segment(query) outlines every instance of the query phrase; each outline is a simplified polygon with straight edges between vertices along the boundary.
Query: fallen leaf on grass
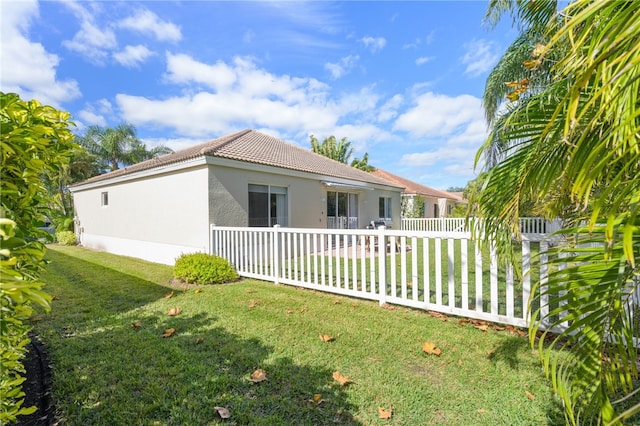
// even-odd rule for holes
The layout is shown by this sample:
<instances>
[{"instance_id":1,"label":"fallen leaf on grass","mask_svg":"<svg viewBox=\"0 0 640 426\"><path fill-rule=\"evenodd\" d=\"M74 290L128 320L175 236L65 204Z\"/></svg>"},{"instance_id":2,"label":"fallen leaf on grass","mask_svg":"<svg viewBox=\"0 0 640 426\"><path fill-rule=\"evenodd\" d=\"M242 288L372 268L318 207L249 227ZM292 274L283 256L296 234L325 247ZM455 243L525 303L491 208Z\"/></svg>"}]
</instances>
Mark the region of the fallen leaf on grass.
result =
<instances>
[{"instance_id":1,"label":"fallen leaf on grass","mask_svg":"<svg viewBox=\"0 0 640 426\"><path fill-rule=\"evenodd\" d=\"M531 393L530 392L525 390L525 395L531 400L535 400L536 397Z\"/></svg>"},{"instance_id":2,"label":"fallen leaf on grass","mask_svg":"<svg viewBox=\"0 0 640 426\"><path fill-rule=\"evenodd\" d=\"M332 376L334 380L336 380L341 386L345 386L347 384L352 382L350 378L347 376L342 375L339 371L335 371Z\"/></svg>"},{"instance_id":3,"label":"fallen leaf on grass","mask_svg":"<svg viewBox=\"0 0 640 426\"><path fill-rule=\"evenodd\" d=\"M265 371L262 369L257 369L251 374L250 379L253 383L257 383L268 380Z\"/></svg>"},{"instance_id":4,"label":"fallen leaf on grass","mask_svg":"<svg viewBox=\"0 0 640 426\"><path fill-rule=\"evenodd\" d=\"M479 413L484 413L485 411L485 409L481 408L476 411Z\"/></svg>"},{"instance_id":5,"label":"fallen leaf on grass","mask_svg":"<svg viewBox=\"0 0 640 426\"><path fill-rule=\"evenodd\" d=\"M440 356L441 354L441 349L437 348L435 343L427 341L425 341L422 346L422 350L427 354Z\"/></svg>"},{"instance_id":6,"label":"fallen leaf on grass","mask_svg":"<svg viewBox=\"0 0 640 426\"><path fill-rule=\"evenodd\" d=\"M226 419L230 418L230 413L228 409L229 408L216 406L214 408L222 419Z\"/></svg>"},{"instance_id":7,"label":"fallen leaf on grass","mask_svg":"<svg viewBox=\"0 0 640 426\"><path fill-rule=\"evenodd\" d=\"M201 293L202 289L200 288L198 288L194 290L194 293L197 294Z\"/></svg>"},{"instance_id":8,"label":"fallen leaf on grass","mask_svg":"<svg viewBox=\"0 0 640 426\"><path fill-rule=\"evenodd\" d=\"M172 298L174 295L174 291L170 291L172 292L168 293L163 297L166 299Z\"/></svg>"},{"instance_id":9,"label":"fallen leaf on grass","mask_svg":"<svg viewBox=\"0 0 640 426\"><path fill-rule=\"evenodd\" d=\"M256 307L259 303L259 301L252 299L251 298L250 303L248 306L250 309Z\"/></svg>"},{"instance_id":10,"label":"fallen leaf on grass","mask_svg":"<svg viewBox=\"0 0 640 426\"><path fill-rule=\"evenodd\" d=\"M319 336L320 340L321 340L324 342L330 342L334 340L334 337L329 335L320 333Z\"/></svg>"},{"instance_id":11,"label":"fallen leaf on grass","mask_svg":"<svg viewBox=\"0 0 640 426\"><path fill-rule=\"evenodd\" d=\"M179 314L180 314L181 311L179 307L173 307L175 308L170 308L167 313L167 315L171 316L175 316Z\"/></svg>"},{"instance_id":12,"label":"fallen leaf on grass","mask_svg":"<svg viewBox=\"0 0 640 426\"><path fill-rule=\"evenodd\" d=\"M289 309L286 310L286 313L289 314L293 313L293 310L289 308Z\"/></svg>"},{"instance_id":13,"label":"fallen leaf on grass","mask_svg":"<svg viewBox=\"0 0 640 426\"><path fill-rule=\"evenodd\" d=\"M163 338L167 338L173 336L176 331L176 329L174 328L168 328L170 329L165 329L162 335Z\"/></svg>"},{"instance_id":14,"label":"fallen leaf on grass","mask_svg":"<svg viewBox=\"0 0 640 426\"><path fill-rule=\"evenodd\" d=\"M383 407L378 407L379 418L382 419L390 419L392 416L392 408L388 409L388 410Z\"/></svg>"},{"instance_id":15,"label":"fallen leaf on grass","mask_svg":"<svg viewBox=\"0 0 640 426\"><path fill-rule=\"evenodd\" d=\"M256 290L254 290L250 289L246 291L247 294L251 294L256 292Z\"/></svg>"},{"instance_id":16,"label":"fallen leaf on grass","mask_svg":"<svg viewBox=\"0 0 640 426\"><path fill-rule=\"evenodd\" d=\"M488 324L475 324L474 327L482 331L482 332L486 332L488 328Z\"/></svg>"},{"instance_id":17,"label":"fallen leaf on grass","mask_svg":"<svg viewBox=\"0 0 640 426\"><path fill-rule=\"evenodd\" d=\"M439 312L433 311L429 311L428 314L433 317L436 318L437 318L444 322L448 321L448 317L445 315Z\"/></svg>"},{"instance_id":18,"label":"fallen leaf on grass","mask_svg":"<svg viewBox=\"0 0 640 426\"><path fill-rule=\"evenodd\" d=\"M197 344L201 344L203 342L203 338L199 337L201 338L197 338L195 343Z\"/></svg>"},{"instance_id":19,"label":"fallen leaf on grass","mask_svg":"<svg viewBox=\"0 0 640 426\"><path fill-rule=\"evenodd\" d=\"M494 354L495 353L495 349L490 349L492 350L487 350L486 352L488 356L490 356Z\"/></svg>"},{"instance_id":20,"label":"fallen leaf on grass","mask_svg":"<svg viewBox=\"0 0 640 426\"><path fill-rule=\"evenodd\" d=\"M338 300L334 300L333 303L335 305L342 303Z\"/></svg>"},{"instance_id":21,"label":"fallen leaf on grass","mask_svg":"<svg viewBox=\"0 0 640 426\"><path fill-rule=\"evenodd\" d=\"M130 325L134 328L138 328L142 326L142 325L141 321L138 321L134 322Z\"/></svg>"},{"instance_id":22,"label":"fallen leaf on grass","mask_svg":"<svg viewBox=\"0 0 640 426\"><path fill-rule=\"evenodd\" d=\"M321 394L314 394L312 399L308 400L308 402L311 402L318 405L326 401L323 399Z\"/></svg>"}]
</instances>

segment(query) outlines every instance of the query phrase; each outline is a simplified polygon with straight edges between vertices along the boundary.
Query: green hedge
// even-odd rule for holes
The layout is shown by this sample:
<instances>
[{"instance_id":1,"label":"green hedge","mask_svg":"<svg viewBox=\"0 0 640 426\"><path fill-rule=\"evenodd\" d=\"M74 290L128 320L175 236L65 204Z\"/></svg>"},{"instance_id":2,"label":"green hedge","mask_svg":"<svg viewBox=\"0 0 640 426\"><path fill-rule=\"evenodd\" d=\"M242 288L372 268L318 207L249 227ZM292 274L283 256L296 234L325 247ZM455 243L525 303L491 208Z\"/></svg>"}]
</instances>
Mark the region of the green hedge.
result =
<instances>
[{"instance_id":1,"label":"green hedge","mask_svg":"<svg viewBox=\"0 0 640 426\"><path fill-rule=\"evenodd\" d=\"M228 261L220 257L203 253L193 253L191 254L184 254L177 258L174 267L174 277L190 284L218 284L236 280L240 277Z\"/></svg>"},{"instance_id":2,"label":"green hedge","mask_svg":"<svg viewBox=\"0 0 640 426\"><path fill-rule=\"evenodd\" d=\"M70 231L59 231L61 232L56 232L56 239L59 244L69 246L78 244L77 243L77 238L74 232Z\"/></svg>"}]
</instances>

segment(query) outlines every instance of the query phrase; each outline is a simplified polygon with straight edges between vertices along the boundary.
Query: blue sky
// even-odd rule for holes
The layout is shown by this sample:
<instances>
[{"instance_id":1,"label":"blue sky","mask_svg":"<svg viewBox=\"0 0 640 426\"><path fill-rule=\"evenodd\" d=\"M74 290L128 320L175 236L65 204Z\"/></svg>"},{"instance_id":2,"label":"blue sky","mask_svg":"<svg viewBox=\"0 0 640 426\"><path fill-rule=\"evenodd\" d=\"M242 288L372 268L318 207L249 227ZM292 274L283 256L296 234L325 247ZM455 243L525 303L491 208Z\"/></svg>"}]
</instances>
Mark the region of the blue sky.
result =
<instances>
[{"instance_id":1,"label":"blue sky","mask_svg":"<svg viewBox=\"0 0 640 426\"><path fill-rule=\"evenodd\" d=\"M507 19L493 30L482 23L487 1L336 2L196 1L115 1L99 2L0 0L0 89L71 112L79 133L89 125L113 126L123 122L135 124L139 138L151 147L163 143L176 150L250 127L309 149L309 136L348 138L358 158L368 151L370 164L436 189L463 185L475 177L474 156L487 135L481 99L488 73L517 34Z\"/></svg>"}]
</instances>

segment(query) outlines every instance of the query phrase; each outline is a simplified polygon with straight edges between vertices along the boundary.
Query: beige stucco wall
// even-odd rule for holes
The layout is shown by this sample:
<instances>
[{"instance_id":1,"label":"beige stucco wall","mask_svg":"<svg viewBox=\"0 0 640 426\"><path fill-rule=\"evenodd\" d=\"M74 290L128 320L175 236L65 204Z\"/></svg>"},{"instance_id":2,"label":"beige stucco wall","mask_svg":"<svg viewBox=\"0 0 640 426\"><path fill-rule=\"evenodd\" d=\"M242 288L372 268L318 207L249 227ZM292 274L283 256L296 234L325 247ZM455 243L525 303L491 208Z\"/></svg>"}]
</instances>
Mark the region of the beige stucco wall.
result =
<instances>
[{"instance_id":1,"label":"beige stucco wall","mask_svg":"<svg viewBox=\"0 0 640 426\"><path fill-rule=\"evenodd\" d=\"M358 194L358 210L360 218L359 228L364 228L370 221L378 218L378 197L392 197L393 227L400 227L400 192L389 190L374 190L367 188L338 189L323 185L320 179L281 173L278 169L262 170L245 170L241 171L236 168L210 164L209 183L210 222L222 226L248 226L248 184L257 184L288 187L288 199L289 227L310 228L327 228L326 207L327 191L344 191Z\"/></svg>"},{"instance_id":2,"label":"beige stucco wall","mask_svg":"<svg viewBox=\"0 0 640 426\"><path fill-rule=\"evenodd\" d=\"M76 230L83 244L98 249L124 254L128 254L129 248L134 252L148 255L139 257L154 260L157 256L149 251L167 252L167 246L173 246L178 253L189 251L208 251L208 229L207 168L205 164L194 168L180 170L158 175L96 186L83 190L74 190L74 203L77 221ZM101 206L101 192L108 192L108 206Z\"/></svg>"}]
</instances>

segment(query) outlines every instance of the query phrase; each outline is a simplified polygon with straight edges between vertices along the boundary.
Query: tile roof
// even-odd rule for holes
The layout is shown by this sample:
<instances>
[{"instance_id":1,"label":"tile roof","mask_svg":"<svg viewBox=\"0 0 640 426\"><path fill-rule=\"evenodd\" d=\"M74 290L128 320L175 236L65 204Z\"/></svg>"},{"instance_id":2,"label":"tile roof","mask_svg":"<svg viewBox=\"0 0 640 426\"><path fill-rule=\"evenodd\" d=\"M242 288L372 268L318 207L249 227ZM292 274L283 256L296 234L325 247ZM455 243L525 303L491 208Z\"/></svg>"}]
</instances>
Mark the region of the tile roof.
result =
<instances>
[{"instance_id":1,"label":"tile roof","mask_svg":"<svg viewBox=\"0 0 640 426\"><path fill-rule=\"evenodd\" d=\"M405 188L403 192L409 194L416 194L430 197L451 199L457 201L463 201L461 196L444 191L437 190L421 184L414 182L381 169L377 169L371 174L387 180Z\"/></svg>"},{"instance_id":2,"label":"tile roof","mask_svg":"<svg viewBox=\"0 0 640 426\"><path fill-rule=\"evenodd\" d=\"M339 178L394 187L401 187L393 182L377 176L352 167L295 145L267 135L251 129L247 129L200 144L104 174L96 176L72 186L77 186L102 181L193 159L203 156L208 156L222 158L298 171L313 173L329 177Z\"/></svg>"}]
</instances>

